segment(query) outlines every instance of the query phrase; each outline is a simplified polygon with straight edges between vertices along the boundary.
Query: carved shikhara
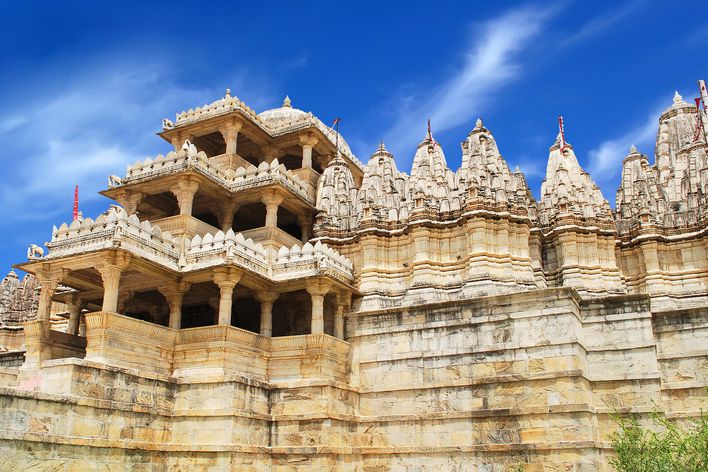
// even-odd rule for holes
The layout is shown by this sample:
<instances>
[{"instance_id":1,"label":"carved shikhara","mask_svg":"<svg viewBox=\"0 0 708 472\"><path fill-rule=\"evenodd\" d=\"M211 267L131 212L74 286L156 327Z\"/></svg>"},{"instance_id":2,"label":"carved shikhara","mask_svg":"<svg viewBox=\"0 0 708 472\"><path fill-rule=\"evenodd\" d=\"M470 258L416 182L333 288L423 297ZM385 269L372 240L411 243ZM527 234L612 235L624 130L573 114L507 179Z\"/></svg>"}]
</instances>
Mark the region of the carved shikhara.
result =
<instances>
[{"instance_id":1,"label":"carved shikhara","mask_svg":"<svg viewBox=\"0 0 708 472\"><path fill-rule=\"evenodd\" d=\"M287 96L281 107L258 114L228 91L223 99L164 120L161 135L175 150L128 166L125 177L111 176L104 195L120 203L94 219L82 218L54 229L45 254L30 246L28 262L17 266L33 274L20 282L13 272L3 281L0 296L0 342L8 351L0 368L0 465L23 471L37 458L59 468L91 466L116 469L333 470L501 470L520 461L555 470L608 470L610 413L618 409L645 415L658 406L670 417L691 417L708 407L708 233L708 147L703 133L696 133L696 109L677 96L660 118L654 165L633 147L624 162L614 211L579 163L572 146L557 140L551 147L539 201L535 200L520 169L510 170L490 130L479 119L462 144L462 166L453 173L430 129L416 150L410 175L398 170L393 156L382 143L365 165L358 161L344 140L310 113L295 109Z\"/></svg>"}]
</instances>

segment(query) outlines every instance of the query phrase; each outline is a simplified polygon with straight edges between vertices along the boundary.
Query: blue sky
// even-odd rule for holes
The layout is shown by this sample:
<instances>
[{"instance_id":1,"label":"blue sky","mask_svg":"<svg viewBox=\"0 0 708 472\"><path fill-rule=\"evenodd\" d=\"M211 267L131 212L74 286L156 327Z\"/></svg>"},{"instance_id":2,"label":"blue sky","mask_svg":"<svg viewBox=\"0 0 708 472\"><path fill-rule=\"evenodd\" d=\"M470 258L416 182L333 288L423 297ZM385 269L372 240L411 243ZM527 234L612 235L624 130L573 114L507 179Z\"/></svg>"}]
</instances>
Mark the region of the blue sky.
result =
<instances>
[{"instance_id":1,"label":"blue sky","mask_svg":"<svg viewBox=\"0 0 708 472\"><path fill-rule=\"evenodd\" d=\"M459 145L480 115L494 134L507 161L525 172L534 194L538 195L550 147L557 132L556 115L565 116L567 141L613 205L622 159L632 143L651 157L659 112L670 104L675 88L688 100L696 96L696 79L708 77L704 58L708 36L705 1L647 2L444 2L325 2L251 2L173 2L158 8L150 2L5 2L0 33L0 132L2 176L0 183L0 273L24 259L27 244L48 241L52 225L71 220L73 185L79 184L83 214L94 217L110 203L95 192L106 187L106 175L125 173L126 164L169 150L168 144L156 136L163 117L219 99L227 88L258 111L278 106L287 93L295 106L314 113L327 124L340 115L342 132L357 156L365 162L382 138L394 153L400 169L409 172L414 149L425 134L425 119L430 117L436 138L443 146L451 169L456 170L461 159Z\"/></svg>"}]
</instances>

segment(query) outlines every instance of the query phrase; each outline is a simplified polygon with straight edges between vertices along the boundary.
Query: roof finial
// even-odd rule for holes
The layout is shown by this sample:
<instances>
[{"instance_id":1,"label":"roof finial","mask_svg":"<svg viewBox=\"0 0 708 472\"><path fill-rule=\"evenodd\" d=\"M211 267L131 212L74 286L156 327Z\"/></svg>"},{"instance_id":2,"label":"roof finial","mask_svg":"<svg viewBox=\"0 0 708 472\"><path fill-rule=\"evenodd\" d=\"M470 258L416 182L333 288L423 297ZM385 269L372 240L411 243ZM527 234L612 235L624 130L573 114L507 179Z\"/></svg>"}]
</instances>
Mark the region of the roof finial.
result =
<instances>
[{"instance_id":1,"label":"roof finial","mask_svg":"<svg viewBox=\"0 0 708 472\"><path fill-rule=\"evenodd\" d=\"M225 98L230 98L231 96L231 92L230 88L226 88L225 93Z\"/></svg>"},{"instance_id":2,"label":"roof finial","mask_svg":"<svg viewBox=\"0 0 708 472\"><path fill-rule=\"evenodd\" d=\"M635 145L632 144L630 148L630 154L633 154L638 152L635 146Z\"/></svg>"},{"instance_id":3,"label":"roof finial","mask_svg":"<svg viewBox=\"0 0 708 472\"><path fill-rule=\"evenodd\" d=\"M378 148L379 151L386 151L385 145L383 141L381 141Z\"/></svg>"},{"instance_id":4,"label":"roof finial","mask_svg":"<svg viewBox=\"0 0 708 472\"><path fill-rule=\"evenodd\" d=\"M481 117L477 119L475 128L477 129L481 129L483 125L483 123Z\"/></svg>"},{"instance_id":5,"label":"roof finial","mask_svg":"<svg viewBox=\"0 0 708 472\"><path fill-rule=\"evenodd\" d=\"M428 118L427 123L427 138L432 141L431 125L431 121L430 118Z\"/></svg>"},{"instance_id":6,"label":"roof finial","mask_svg":"<svg viewBox=\"0 0 708 472\"><path fill-rule=\"evenodd\" d=\"M676 103L680 101L682 101L682 96L677 92L679 91L675 91L675 94L673 98L673 102Z\"/></svg>"},{"instance_id":7,"label":"roof finial","mask_svg":"<svg viewBox=\"0 0 708 472\"><path fill-rule=\"evenodd\" d=\"M283 102L282 107L291 108L292 108L291 101L291 100L287 94Z\"/></svg>"}]
</instances>

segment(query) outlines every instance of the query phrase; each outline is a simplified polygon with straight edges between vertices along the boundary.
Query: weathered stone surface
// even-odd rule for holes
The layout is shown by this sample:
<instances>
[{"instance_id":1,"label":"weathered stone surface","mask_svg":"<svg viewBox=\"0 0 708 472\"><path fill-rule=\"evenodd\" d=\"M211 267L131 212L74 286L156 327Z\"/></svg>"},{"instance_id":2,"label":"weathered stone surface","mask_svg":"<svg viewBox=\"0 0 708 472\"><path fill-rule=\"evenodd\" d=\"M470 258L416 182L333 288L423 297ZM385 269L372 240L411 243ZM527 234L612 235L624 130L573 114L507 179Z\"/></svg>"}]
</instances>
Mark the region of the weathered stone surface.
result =
<instances>
[{"instance_id":1,"label":"weathered stone surface","mask_svg":"<svg viewBox=\"0 0 708 472\"><path fill-rule=\"evenodd\" d=\"M611 413L619 409L647 418L657 406L671 418L693 417L708 406L708 236L705 216L708 173L705 141L694 129L696 109L679 98L660 118L655 164L634 150L625 160L615 213L562 137L551 147L540 201L535 201L520 171L511 172L490 131L479 120L462 145L462 166L456 173L448 168L443 150L430 129L416 150L410 176L400 171L382 143L364 167L340 136L286 98L283 106L258 114L228 92L223 99L164 121L161 135L176 148L168 154L132 164L124 178L111 175L105 195L121 203L94 219L82 218L54 229L46 256L34 245L21 268L35 275L19 281L13 272L0 284L0 345L9 351L0 356L0 470L171 470L504 471L521 462L527 471L609 471Z\"/></svg>"}]
</instances>

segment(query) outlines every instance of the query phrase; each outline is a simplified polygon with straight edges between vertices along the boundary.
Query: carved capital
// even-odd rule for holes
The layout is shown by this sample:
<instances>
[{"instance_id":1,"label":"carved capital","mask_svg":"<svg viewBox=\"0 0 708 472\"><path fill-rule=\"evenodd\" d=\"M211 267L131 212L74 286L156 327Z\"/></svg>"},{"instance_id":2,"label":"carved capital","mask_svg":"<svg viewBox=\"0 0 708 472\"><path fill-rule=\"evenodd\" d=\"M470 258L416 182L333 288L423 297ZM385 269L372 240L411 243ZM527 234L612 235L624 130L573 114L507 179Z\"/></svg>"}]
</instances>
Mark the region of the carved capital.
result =
<instances>
[{"instance_id":1,"label":"carved capital","mask_svg":"<svg viewBox=\"0 0 708 472\"><path fill-rule=\"evenodd\" d=\"M299 136L299 141L302 146L308 145L311 146L315 146L318 142L318 138L312 135L306 134Z\"/></svg>"},{"instance_id":2,"label":"carved capital","mask_svg":"<svg viewBox=\"0 0 708 472\"><path fill-rule=\"evenodd\" d=\"M242 128L243 124L239 121L233 121L219 127L219 132L221 133L225 140L234 139Z\"/></svg>"},{"instance_id":3,"label":"carved capital","mask_svg":"<svg viewBox=\"0 0 708 472\"><path fill-rule=\"evenodd\" d=\"M351 306L352 298L352 293L347 290L338 290L337 293L337 305L345 308L345 309Z\"/></svg>"},{"instance_id":4,"label":"carved capital","mask_svg":"<svg viewBox=\"0 0 708 472\"><path fill-rule=\"evenodd\" d=\"M189 178L180 179L170 190L178 198L186 194L191 195L195 194L199 188L199 183L195 179Z\"/></svg>"},{"instance_id":5,"label":"carved capital","mask_svg":"<svg viewBox=\"0 0 708 472\"><path fill-rule=\"evenodd\" d=\"M124 208L129 215L137 213L137 209L145 194L138 192L124 190L118 193L115 198L118 203Z\"/></svg>"},{"instance_id":6,"label":"carved capital","mask_svg":"<svg viewBox=\"0 0 708 472\"><path fill-rule=\"evenodd\" d=\"M256 298L259 302L264 303L273 304L279 297L281 293L271 290L265 291L260 291L256 293Z\"/></svg>"},{"instance_id":7,"label":"carved capital","mask_svg":"<svg viewBox=\"0 0 708 472\"><path fill-rule=\"evenodd\" d=\"M283 201L283 196L277 193L273 192L264 193L261 197L262 202L266 207L271 206L276 206L280 205Z\"/></svg>"},{"instance_id":8,"label":"carved capital","mask_svg":"<svg viewBox=\"0 0 708 472\"><path fill-rule=\"evenodd\" d=\"M323 297L329 293L333 289L331 282L323 280L317 280L307 284L305 288L308 293L313 297Z\"/></svg>"},{"instance_id":9,"label":"carved capital","mask_svg":"<svg viewBox=\"0 0 708 472\"><path fill-rule=\"evenodd\" d=\"M172 303L173 299L181 299L184 293L188 291L191 285L189 282L181 281L176 281L164 284L157 287L158 291L167 299L168 303Z\"/></svg>"},{"instance_id":10,"label":"carved capital","mask_svg":"<svg viewBox=\"0 0 708 472\"><path fill-rule=\"evenodd\" d=\"M240 270L232 267L226 268L218 268L214 270L212 275L212 279L217 286L221 289L233 289L237 285L241 278L244 273Z\"/></svg>"}]
</instances>

